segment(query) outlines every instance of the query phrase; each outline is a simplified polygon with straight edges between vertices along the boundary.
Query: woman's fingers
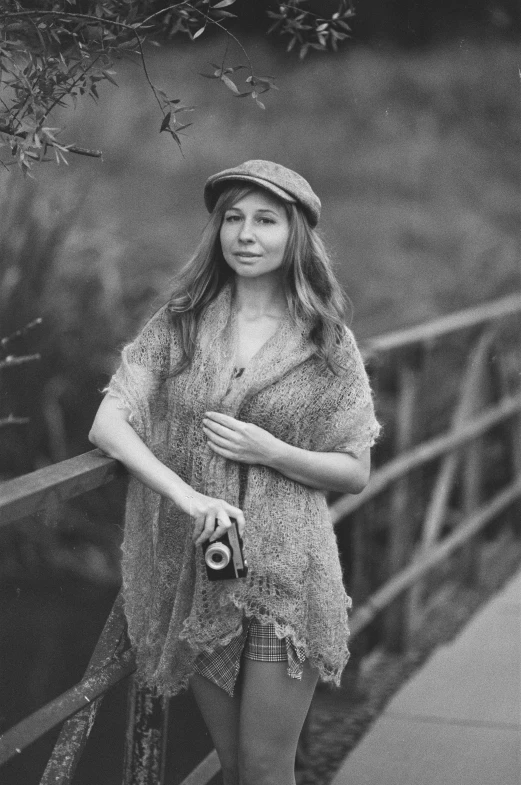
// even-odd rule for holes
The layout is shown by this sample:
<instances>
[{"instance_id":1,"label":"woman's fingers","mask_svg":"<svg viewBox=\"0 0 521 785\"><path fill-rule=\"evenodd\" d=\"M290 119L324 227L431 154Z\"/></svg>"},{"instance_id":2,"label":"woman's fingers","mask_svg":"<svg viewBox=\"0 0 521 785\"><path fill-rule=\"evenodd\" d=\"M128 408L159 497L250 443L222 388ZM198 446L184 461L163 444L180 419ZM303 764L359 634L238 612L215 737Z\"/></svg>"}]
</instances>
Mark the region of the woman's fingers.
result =
<instances>
[{"instance_id":1,"label":"woman's fingers","mask_svg":"<svg viewBox=\"0 0 521 785\"><path fill-rule=\"evenodd\" d=\"M232 525L229 516L223 511L218 519L217 517L215 521L216 526L214 532L209 538L211 543L223 535L226 531L230 529Z\"/></svg>"},{"instance_id":2,"label":"woman's fingers","mask_svg":"<svg viewBox=\"0 0 521 785\"><path fill-rule=\"evenodd\" d=\"M223 535L232 525L229 517L223 510L219 514L219 518L213 510L205 516L204 525L201 531L195 541L196 546L203 543L208 540L208 541L212 542Z\"/></svg>"},{"instance_id":3,"label":"woman's fingers","mask_svg":"<svg viewBox=\"0 0 521 785\"><path fill-rule=\"evenodd\" d=\"M197 500L200 502L198 511L193 517L194 523L194 527L192 539L197 546L208 540L213 541L222 536L232 525L231 518L233 518L237 521L239 533L242 537L245 526L245 520L244 515L241 509L230 504L223 500L202 496Z\"/></svg>"},{"instance_id":4,"label":"woman's fingers","mask_svg":"<svg viewBox=\"0 0 521 785\"><path fill-rule=\"evenodd\" d=\"M244 533L245 525L245 518L243 513L241 509L235 507L229 506L228 512L230 517L233 517L237 522L239 534L242 537Z\"/></svg>"},{"instance_id":5,"label":"woman's fingers","mask_svg":"<svg viewBox=\"0 0 521 785\"><path fill-rule=\"evenodd\" d=\"M220 435L216 433L205 427L203 427L203 431L211 443L224 449L230 446L230 439L225 436ZM228 433L232 433L229 430Z\"/></svg>"},{"instance_id":6,"label":"woman's fingers","mask_svg":"<svg viewBox=\"0 0 521 785\"><path fill-rule=\"evenodd\" d=\"M236 429L240 425L242 424L242 421L236 419L228 415L222 413L216 412L206 412L204 420L213 423L218 423L232 430Z\"/></svg>"},{"instance_id":7,"label":"woman's fingers","mask_svg":"<svg viewBox=\"0 0 521 785\"><path fill-rule=\"evenodd\" d=\"M209 446L212 451L220 456L229 460L233 460L240 461L239 457L233 451L219 446L209 441Z\"/></svg>"},{"instance_id":8,"label":"woman's fingers","mask_svg":"<svg viewBox=\"0 0 521 785\"><path fill-rule=\"evenodd\" d=\"M208 418L203 419L203 428L212 433L225 438L225 439L229 439L233 437L236 432L236 429L226 426Z\"/></svg>"},{"instance_id":9,"label":"woman's fingers","mask_svg":"<svg viewBox=\"0 0 521 785\"><path fill-rule=\"evenodd\" d=\"M200 516L194 519L194 527L193 531L192 538L195 544L199 544L199 538L203 532L205 521L204 517Z\"/></svg>"}]
</instances>

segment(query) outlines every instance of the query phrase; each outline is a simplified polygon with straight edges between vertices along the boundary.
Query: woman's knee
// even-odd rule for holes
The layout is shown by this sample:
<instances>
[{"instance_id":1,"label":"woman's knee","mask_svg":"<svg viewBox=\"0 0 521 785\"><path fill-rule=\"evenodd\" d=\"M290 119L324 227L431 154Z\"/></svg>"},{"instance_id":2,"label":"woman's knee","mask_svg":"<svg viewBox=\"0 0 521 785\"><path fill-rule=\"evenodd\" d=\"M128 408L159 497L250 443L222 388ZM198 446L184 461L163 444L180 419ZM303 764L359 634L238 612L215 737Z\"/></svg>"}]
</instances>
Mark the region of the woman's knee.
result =
<instances>
[{"instance_id":1,"label":"woman's knee","mask_svg":"<svg viewBox=\"0 0 521 785\"><path fill-rule=\"evenodd\" d=\"M267 748L263 745L253 743L243 745L239 751L239 763L240 785L282 785L293 782L294 766L294 756L289 754L282 754L271 747Z\"/></svg>"}]
</instances>

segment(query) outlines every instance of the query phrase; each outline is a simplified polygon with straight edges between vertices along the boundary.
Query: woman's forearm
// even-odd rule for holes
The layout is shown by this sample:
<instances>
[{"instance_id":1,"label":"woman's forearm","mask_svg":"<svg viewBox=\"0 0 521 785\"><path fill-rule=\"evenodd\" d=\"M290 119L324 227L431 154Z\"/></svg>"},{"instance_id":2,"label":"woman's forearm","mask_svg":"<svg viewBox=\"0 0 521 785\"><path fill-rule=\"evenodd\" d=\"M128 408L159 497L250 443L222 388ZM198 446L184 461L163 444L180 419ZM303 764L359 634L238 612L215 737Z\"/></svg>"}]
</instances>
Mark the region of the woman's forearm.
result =
<instances>
[{"instance_id":1,"label":"woman's forearm","mask_svg":"<svg viewBox=\"0 0 521 785\"><path fill-rule=\"evenodd\" d=\"M283 442L266 430L252 423L244 422L223 413L207 411L203 420L203 430L213 451L227 459L244 463L265 465L278 471L291 479L319 490L346 493L360 493L369 480L370 464L370 451L368 447L359 457L343 452L321 452L305 450Z\"/></svg>"},{"instance_id":2,"label":"woman's forearm","mask_svg":"<svg viewBox=\"0 0 521 785\"><path fill-rule=\"evenodd\" d=\"M144 443L129 423L126 414L117 408L116 399L107 396L101 405L89 435L89 440L110 456L122 462L130 473L154 491L172 500L178 507L186 512L190 512L190 497L193 492L192 488L175 473L160 461Z\"/></svg>"},{"instance_id":3,"label":"woman's forearm","mask_svg":"<svg viewBox=\"0 0 521 785\"><path fill-rule=\"evenodd\" d=\"M369 448L359 457L343 452L318 452L305 450L278 440L268 465L293 480L320 490L354 494L360 493L368 482L370 469L370 453Z\"/></svg>"}]
</instances>

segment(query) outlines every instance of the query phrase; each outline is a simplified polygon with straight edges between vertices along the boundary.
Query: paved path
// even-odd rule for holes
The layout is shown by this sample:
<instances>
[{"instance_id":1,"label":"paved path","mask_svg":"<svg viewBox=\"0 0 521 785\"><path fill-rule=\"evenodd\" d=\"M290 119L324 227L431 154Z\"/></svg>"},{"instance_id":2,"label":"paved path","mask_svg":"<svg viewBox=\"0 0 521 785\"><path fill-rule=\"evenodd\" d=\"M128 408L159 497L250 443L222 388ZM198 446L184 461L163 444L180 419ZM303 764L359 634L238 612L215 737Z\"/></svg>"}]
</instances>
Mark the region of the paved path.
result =
<instances>
[{"instance_id":1,"label":"paved path","mask_svg":"<svg viewBox=\"0 0 521 785\"><path fill-rule=\"evenodd\" d=\"M397 694L363 740L343 763L330 785L521 785L521 572L473 618L454 642L437 650L428 662Z\"/></svg>"}]
</instances>

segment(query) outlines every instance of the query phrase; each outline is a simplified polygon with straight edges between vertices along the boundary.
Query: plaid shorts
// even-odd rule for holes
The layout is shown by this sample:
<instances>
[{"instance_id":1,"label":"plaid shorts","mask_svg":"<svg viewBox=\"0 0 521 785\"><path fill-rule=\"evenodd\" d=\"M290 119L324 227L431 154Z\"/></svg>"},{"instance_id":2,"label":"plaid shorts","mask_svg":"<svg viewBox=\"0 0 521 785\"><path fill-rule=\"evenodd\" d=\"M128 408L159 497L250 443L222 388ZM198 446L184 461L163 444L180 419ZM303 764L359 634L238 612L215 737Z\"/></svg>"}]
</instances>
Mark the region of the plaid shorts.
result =
<instances>
[{"instance_id":1,"label":"plaid shorts","mask_svg":"<svg viewBox=\"0 0 521 785\"><path fill-rule=\"evenodd\" d=\"M239 671L242 656L251 660L267 662L288 662L287 672L290 677L301 679L303 666L306 656L303 648L294 645L288 637L281 639L276 636L274 624L261 624L255 617L250 622L246 622L242 633L225 646L216 648L211 654L201 653L197 659L195 665L196 672L205 677L226 691L229 695L233 695L234 687Z\"/></svg>"},{"instance_id":2,"label":"plaid shorts","mask_svg":"<svg viewBox=\"0 0 521 785\"><path fill-rule=\"evenodd\" d=\"M288 661L288 655L286 643L286 639L281 639L276 636L275 629L273 624L260 624L257 619L253 619L249 626L248 633L244 647L243 654L244 657L252 660L268 662L279 662Z\"/></svg>"}]
</instances>

